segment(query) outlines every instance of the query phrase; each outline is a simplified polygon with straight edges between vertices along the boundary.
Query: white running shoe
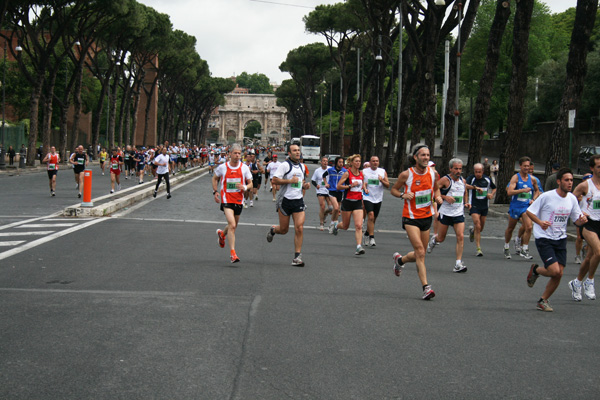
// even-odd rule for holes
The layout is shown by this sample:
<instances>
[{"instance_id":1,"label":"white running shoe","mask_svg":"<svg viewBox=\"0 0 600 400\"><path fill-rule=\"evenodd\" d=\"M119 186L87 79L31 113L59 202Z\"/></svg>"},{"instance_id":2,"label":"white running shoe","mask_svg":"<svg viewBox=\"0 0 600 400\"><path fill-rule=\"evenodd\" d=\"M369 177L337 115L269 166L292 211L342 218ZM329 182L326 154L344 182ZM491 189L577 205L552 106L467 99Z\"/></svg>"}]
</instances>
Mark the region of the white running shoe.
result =
<instances>
[{"instance_id":1,"label":"white running shoe","mask_svg":"<svg viewBox=\"0 0 600 400\"><path fill-rule=\"evenodd\" d=\"M428 243L427 249L427 253L431 253L433 249L437 244L435 240L436 236L434 234L430 239Z\"/></svg>"},{"instance_id":2,"label":"white running shoe","mask_svg":"<svg viewBox=\"0 0 600 400\"><path fill-rule=\"evenodd\" d=\"M254 205L254 204L253 200L250 200L250 207L253 207Z\"/></svg>"},{"instance_id":3,"label":"white running shoe","mask_svg":"<svg viewBox=\"0 0 600 400\"><path fill-rule=\"evenodd\" d=\"M367 234L366 237L363 233L363 238L362 242L363 246L368 246L369 244L369 237Z\"/></svg>"},{"instance_id":4,"label":"white running shoe","mask_svg":"<svg viewBox=\"0 0 600 400\"><path fill-rule=\"evenodd\" d=\"M355 255L360 255L365 254L365 252L364 248L360 245L358 245L356 249Z\"/></svg>"},{"instance_id":5,"label":"white running shoe","mask_svg":"<svg viewBox=\"0 0 600 400\"><path fill-rule=\"evenodd\" d=\"M524 250L522 247L518 253L520 256L528 260L533 259L533 256L530 255L528 251L529 250Z\"/></svg>"},{"instance_id":6,"label":"white running shoe","mask_svg":"<svg viewBox=\"0 0 600 400\"><path fill-rule=\"evenodd\" d=\"M581 289L582 289L582 285L577 285L574 280L572 280L568 282L569 289L570 288L572 293L571 293L573 300L578 302L582 300Z\"/></svg>"},{"instance_id":7,"label":"white running shoe","mask_svg":"<svg viewBox=\"0 0 600 400\"><path fill-rule=\"evenodd\" d=\"M374 238L370 238L369 241L369 246L372 247L376 247L376 243Z\"/></svg>"},{"instance_id":8,"label":"white running shoe","mask_svg":"<svg viewBox=\"0 0 600 400\"><path fill-rule=\"evenodd\" d=\"M320 231L324 231L324 225L322 224L320 224L319 229Z\"/></svg>"},{"instance_id":9,"label":"white running shoe","mask_svg":"<svg viewBox=\"0 0 600 400\"><path fill-rule=\"evenodd\" d=\"M594 283L595 282L588 279L586 279L583 283L584 292L586 296L589 300L595 300L596 298Z\"/></svg>"},{"instance_id":10,"label":"white running shoe","mask_svg":"<svg viewBox=\"0 0 600 400\"><path fill-rule=\"evenodd\" d=\"M522 249L521 240L518 236L516 238L515 236L514 242L515 250L515 254L521 255L520 254Z\"/></svg>"},{"instance_id":11,"label":"white running shoe","mask_svg":"<svg viewBox=\"0 0 600 400\"><path fill-rule=\"evenodd\" d=\"M467 267L461 262L456 263L454 267L453 272L460 273L467 272Z\"/></svg>"},{"instance_id":12,"label":"white running shoe","mask_svg":"<svg viewBox=\"0 0 600 400\"><path fill-rule=\"evenodd\" d=\"M582 259L581 256L577 255L575 257L574 263L575 261L575 264L580 264L582 263Z\"/></svg>"}]
</instances>

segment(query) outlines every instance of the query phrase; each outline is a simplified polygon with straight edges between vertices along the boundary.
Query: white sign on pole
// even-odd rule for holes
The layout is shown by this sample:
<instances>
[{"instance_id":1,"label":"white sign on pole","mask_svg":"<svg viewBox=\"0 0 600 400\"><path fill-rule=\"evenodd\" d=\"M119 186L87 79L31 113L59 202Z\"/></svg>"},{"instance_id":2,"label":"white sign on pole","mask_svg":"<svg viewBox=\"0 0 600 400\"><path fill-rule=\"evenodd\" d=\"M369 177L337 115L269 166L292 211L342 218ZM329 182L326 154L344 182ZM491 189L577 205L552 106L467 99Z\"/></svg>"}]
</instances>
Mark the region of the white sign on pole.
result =
<instances>
[{"instance_id":1,"label":"white sign on pole","mask_svg":"<svg viewBox=\"0 0 600 400\"><path fill-rule=\"evenodd\" d=\"M575 124L576 110L572 109L574 110L569 110L568 124L568 128L574 128L575 126Z\"/></svg>"}]
</instances>

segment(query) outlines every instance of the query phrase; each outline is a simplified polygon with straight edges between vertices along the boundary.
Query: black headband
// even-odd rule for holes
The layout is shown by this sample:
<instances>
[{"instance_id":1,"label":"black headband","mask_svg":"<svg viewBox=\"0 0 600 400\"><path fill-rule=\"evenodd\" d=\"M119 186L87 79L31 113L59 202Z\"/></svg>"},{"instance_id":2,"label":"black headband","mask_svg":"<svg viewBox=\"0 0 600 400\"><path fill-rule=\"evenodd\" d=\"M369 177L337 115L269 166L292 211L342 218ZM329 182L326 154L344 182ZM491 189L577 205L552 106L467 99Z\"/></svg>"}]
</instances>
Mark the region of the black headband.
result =
<instances>
[{"instance_id":1,"label":"black headband","mask_svg":"<svg viewBox=\"0 0 600 400\"><path fill-rule=\"evenodd\" d=\"M420 144L422 145L417 145L413 151L413 157L417 154L420 149L424 148L428 148L428 146L424 144Z\"/></svg>"}]
</instances>

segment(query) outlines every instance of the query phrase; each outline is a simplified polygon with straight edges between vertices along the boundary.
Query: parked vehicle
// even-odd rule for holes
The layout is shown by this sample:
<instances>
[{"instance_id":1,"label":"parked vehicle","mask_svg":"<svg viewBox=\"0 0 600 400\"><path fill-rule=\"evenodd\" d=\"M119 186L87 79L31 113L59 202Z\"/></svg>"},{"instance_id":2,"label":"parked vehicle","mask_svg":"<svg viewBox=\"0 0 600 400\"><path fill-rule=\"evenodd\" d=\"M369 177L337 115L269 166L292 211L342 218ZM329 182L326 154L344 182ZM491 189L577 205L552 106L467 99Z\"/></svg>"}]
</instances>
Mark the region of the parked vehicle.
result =
<instances>
[{"instance_id":1,"label":"parked vehicle","mask_svg":"<svg viewBox=\"0 0 600 400\"><path fill-rule=\"evenodd\" d=\"M333 166L335 162L335 159L341 155L335 154L328 154L324 156L327 157L329 166Z\"/></svg>"}]
</instances>

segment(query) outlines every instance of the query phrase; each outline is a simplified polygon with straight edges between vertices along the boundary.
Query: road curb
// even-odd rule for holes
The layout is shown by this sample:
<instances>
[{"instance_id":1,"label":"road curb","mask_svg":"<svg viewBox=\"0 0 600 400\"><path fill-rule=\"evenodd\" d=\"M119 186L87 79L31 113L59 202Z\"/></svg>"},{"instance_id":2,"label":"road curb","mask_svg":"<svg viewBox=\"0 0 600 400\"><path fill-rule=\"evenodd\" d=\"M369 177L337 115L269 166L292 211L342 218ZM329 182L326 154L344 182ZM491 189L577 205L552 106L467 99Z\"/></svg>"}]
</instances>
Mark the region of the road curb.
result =
<instances>
[{"instance_id":1,"label":"road curb","mask_svg":"<svg viewBox=\"0 0 600 400\"><path fill-rule=\"evenodd\" d=\"M143 185L139 188L135 187L131 194L106 202L94 207L82 207L81 202L68 207L63 210L63 216L74 217L101 217L108 216L128 206L130 206L148 197L153 195L155 184L155 180ZM209 169L206 167L195 167L199 169L192 169L185 173L181 173L170 177L170 184L171 188L181 183L198 176ZM93 203L98 202L103 202L108 196L103 196L92 200ZM166 191L166 186L161 184L157 192L159 193ZM118 192L108 197L115 197L121 193Z\"/></svg>"}]
</instances>

